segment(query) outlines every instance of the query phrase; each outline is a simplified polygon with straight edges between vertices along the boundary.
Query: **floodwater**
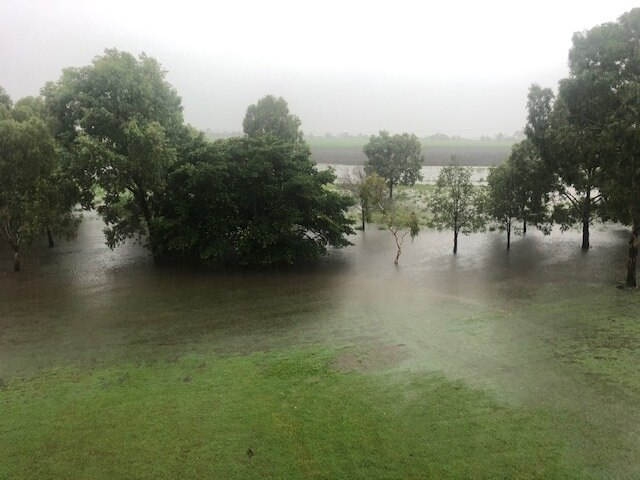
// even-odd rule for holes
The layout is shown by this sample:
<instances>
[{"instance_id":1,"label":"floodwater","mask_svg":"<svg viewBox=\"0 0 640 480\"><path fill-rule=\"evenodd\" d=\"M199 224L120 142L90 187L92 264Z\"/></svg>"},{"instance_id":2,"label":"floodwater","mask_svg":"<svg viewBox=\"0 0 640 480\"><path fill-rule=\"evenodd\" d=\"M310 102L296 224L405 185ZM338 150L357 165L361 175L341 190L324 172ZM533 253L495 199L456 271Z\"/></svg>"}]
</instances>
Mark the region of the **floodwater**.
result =
<instances>
[{"instance_id":1,"label":"floodwater","mask_svg":"<svg viewBox=\"0 0 640 480\"><path fill-rule=\"evenodd\" d=\"M6 381L31 376L54 365L83 367L119 361L159 360L212 348L222 353L240 353L292 346L324 344L361 351L376 345L392 345L402 351L389 369L434 371L491 391L507 402L568 409L597 431L619 428L622 448L612 461L628 464L630 458L639 458L640 419L628 409L638 407L637 401L609 396L597 379L578 374L553 353L553 338L560 328L571 328L571 319L532 318L513 314L539 302L609 289L616 293L615 285L624 278L627 231L615 226L594 226L589 253L580 251L580 232L555 233L546 237L535 231L514 239L508 253L503 233L491 232L460 237L458 255L452 255L452 233L424 231L413 242L407 241L398 267L394 266L394 243L388 232L373 227L353 237L354 246L334 252L312 266L257 272L237 270L217 271L155 266L148 254L133 242L112 251L105 247L101 220L93 214L86 214L77 239L50 250L39 244L23 255L23 271L15 275L8 250L0 249L0 376ZM584 442L598 442L585 431Z\"/></svg>"},{"instance_id":2,"label":"floodwater","mask_svg":"<svg viewBox=\"0 0 640 480\"><path fill-rule=\"evenodd\" d=\"M412 242L407 239L397 268L393 263L395 248L391 235L373 226L351 238L354 246L338 250L313 265L256 272L241 270L216 271L156 266L147 252L133 241L112 251L105 246L101 220L93 213L86 214L76 240L48 249L38 244L23 254L23 272L12 273L12 257L6 249L1 250L4 268L0 269L0 378L29 373L36 366L46 367L53 358L63 363L99 359L101 347L112 342L123 344L122 355L133 355L138 341L154 345L152 340L191 343L197 335L204 342L225 338L223 349L249 350L282 346L298 342L326 342L341 345L356 345L364 339L410 344L433 337L432 324L447 316L447 309L468 310L469 314L503 308L563 289L569 291L588 286L613 285L624 276L626 230L614 227L593 228L591 250L586 253L579 249L580 234L575 232L545 236L533 231L513 240L511 251L506 252L504 233L490 232L460 237L458 255L452 255L452 233L424 231ZM29 341L41 346L25 358L21 358L21 349Z\"/></svg>"},{"instance_id":3,"label":"floodwater","mask_svg":"<svg viewBox=\"0 0 640 480\"><path fill-rule=\"evenodd\" d=\"M349 176L353 177L356 170L362 168L362 165L357 165L334 163L319 163L317 166L320 171L330 167L333 168L339 181L349 178ZM419 183L426 184L435 184L443 166L423 166L420 171L423 178ZM474 184L485 184L491 167L483 166L471 166L471 180Z\"/></svg>"}]
</instances>

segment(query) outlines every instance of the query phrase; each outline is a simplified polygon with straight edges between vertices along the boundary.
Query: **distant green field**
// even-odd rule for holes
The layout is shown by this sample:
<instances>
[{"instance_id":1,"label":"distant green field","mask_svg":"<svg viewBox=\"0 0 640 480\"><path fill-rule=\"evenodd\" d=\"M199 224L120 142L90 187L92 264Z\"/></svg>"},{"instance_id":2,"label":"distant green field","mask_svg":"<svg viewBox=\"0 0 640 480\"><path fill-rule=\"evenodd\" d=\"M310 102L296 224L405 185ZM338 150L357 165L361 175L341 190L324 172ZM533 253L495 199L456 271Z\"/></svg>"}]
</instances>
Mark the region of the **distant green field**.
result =
<instances>
[{"instance_id":1,"label":"distant green field","mask_svg":"<svg viewBox=\"0 0 640 480\"><path fill-rule=\"evenodd\" d=\"M458 162L464 165L487 166L499 164L509 155L513 144L513 140L485 140L456 138L447 140L421 139L425 161L425 165L445 165L450 163L452 156L455 156ZM356 165L365 163L366 159L362 149L370 137L353 137L309 137L305 139L310 146L313 156L317 163L332 163Z\"/></svg>"}]
</instances>

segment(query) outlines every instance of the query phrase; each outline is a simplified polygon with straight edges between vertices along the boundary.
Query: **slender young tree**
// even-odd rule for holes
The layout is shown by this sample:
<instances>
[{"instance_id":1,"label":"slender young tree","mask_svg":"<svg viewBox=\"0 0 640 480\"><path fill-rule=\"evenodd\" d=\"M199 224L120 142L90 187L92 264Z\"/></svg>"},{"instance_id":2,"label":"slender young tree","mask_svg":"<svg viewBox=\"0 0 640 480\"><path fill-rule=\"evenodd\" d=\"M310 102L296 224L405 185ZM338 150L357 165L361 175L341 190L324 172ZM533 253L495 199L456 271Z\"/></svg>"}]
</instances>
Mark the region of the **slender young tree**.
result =
<instances>
[{"instance_id":1,"label":"slender young tree","mask_svg":"<svg viewBox=\"0 0 640 480\"><path fill-rule=\"evenodd\" d=\"M485 222L481 207L481 192L480 187L474 187L471 181L471 168L463 167L458 164L454 163L441 169L436 184L436 189L430 199L430 206L432 214L432 225L439 230L452 230L454 235L453 254L457 253L458 247L458 237L460 233L467 234L479 231L484 228Z\"/></svg>"},{"instance_id":2,"label":"slender young tree","mask_svg":"<svg viewBox=\"0 0 640 480\"><path fill-rule=\"evenodd\" d=\"M356 201L357 207L359 208L361 216L361 230L365 231L366 222L370 221L371 213L374 210L381 204L386 193L386 187L384 179L375 173L366 175L363 169L359 168L354 171L352 175L348 175L343 184L344 188L349 191Z\"/></svg>"}]
</instances>

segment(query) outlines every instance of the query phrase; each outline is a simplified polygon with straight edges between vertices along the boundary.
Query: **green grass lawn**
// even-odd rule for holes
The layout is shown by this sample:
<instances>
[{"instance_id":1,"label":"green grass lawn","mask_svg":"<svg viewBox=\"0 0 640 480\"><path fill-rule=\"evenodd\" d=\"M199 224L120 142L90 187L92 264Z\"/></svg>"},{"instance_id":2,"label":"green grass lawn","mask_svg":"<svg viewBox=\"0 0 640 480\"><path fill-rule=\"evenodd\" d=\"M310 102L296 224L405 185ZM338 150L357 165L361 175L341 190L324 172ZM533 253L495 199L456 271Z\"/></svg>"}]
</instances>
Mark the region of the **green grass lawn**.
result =
<instances>
[{"instance_id":1,"label":"green grass lawn","mask_svg":"<svg viewBox=\"0 0 640 480\"><path fill-rule=\"evenodd\" d=\"M0 452L0 479L69 478L440 478L606 478L613 469L609 455L625 447L615 432L588 419L575 419L572 408L551 402L528 405L510 401L489 391L424 368L425 359L395 358L378 350L356 350L352 347L330 348L321 345L242 354L206 350L161 358L152 354L136 362L110 360L92 367L52 366L27 377L5 380L0 391ZM497 324L520 324L525 335L532 322L539 326L543 317L546 329L531 348L546 350L547 358L557 358L576 377L604 377L607 388L622 392L615 400L637 408L640 329L633 314L640 304L634 292L602 292L589 298L577 296L527 304L509 311L487 311L475 320L492 329ZM453 333L473 337L482 332L469 327L469 318L462 314L449 327ZM629 464L620 471L638 472L638 465ZM584 446L585 437L598 440Z\"/></svg>"},{"instance_id":2,"label":"green grass lawn","mask_svg":"<svg viewBox=\"0 0 640 480\"><path fill-rule=\"evenodd\" d=\"M5 387L2 392L2 402L0 478L335 478L579 478L578 471L564 457L567 439L555 430L552 412L514 408L496 402L490 395L434 374L344 372L333 364L338 352L312 347L242 355L189 355L170 363L122 364L93 370L55 369Z\"/></svg>"}]
</instances>

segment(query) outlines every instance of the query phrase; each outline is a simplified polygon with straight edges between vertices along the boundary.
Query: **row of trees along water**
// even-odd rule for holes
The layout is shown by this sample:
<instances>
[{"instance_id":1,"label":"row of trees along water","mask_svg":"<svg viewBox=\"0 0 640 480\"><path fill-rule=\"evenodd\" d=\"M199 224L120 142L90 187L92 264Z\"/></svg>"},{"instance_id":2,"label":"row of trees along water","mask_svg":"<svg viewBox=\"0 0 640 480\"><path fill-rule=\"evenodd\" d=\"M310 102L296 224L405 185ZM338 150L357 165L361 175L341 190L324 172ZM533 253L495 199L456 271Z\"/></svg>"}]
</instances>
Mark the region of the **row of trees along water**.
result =
<instances>
[{"instance_id":1,"label":"row of trees along water","mask_svg":"<svg viewBox=\"0 0 640 480\"><path fill-rule=\"evenodd\" d=\"M454 231L454 253L459 235L484 229L490 221L506 229L508 249L514 220L522 221L522 231L532 224L548 232L554 222L565 228L579 223L583 231L582 249L589 249L589 225L596 219L613 220L632 227L626 285L634 286L640 220L640 9L634 9L613 22L574 35L569 57L571 74L560 82L558 94L534 84L529 91L526 139L515 146L508 160L490 172L486 187L471 184L469 169L454 165L444 168L427 202L427 218L393 200L394 185L415 185L424 159L416 135L392 135L382 130L363 147L368 160L363 171L339 188L327 188L336 180L332 170L317 171L302 135L299 118L289 112L286 101L269 95L248 108L243 122L244 136L209 142L199 131L184 123L181 101L157 61L143 54L138 57L113 49L95 58L90 66L65 69L58 81L45 84L39 97L27 97L15 102L0 88L0 221L14 255L14 270L20 270L20 248L46 233L51 247L56 236L74 237L80 219L73 208L96 209L104 220L107 245L113 247L136 236L157 258L195 259L209 263L229 261L244 265L264 265L316 258L330 247L346 247L352 230L349 209L356 203L362 212L362 229L372 214L392 232L397 244L396 264L405 235L417 235L421 224Z\"/></svg>"}]
</instances>

